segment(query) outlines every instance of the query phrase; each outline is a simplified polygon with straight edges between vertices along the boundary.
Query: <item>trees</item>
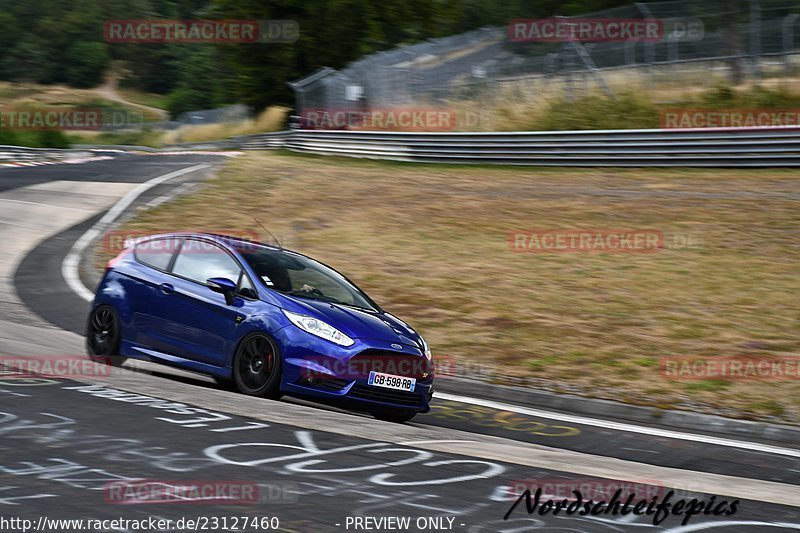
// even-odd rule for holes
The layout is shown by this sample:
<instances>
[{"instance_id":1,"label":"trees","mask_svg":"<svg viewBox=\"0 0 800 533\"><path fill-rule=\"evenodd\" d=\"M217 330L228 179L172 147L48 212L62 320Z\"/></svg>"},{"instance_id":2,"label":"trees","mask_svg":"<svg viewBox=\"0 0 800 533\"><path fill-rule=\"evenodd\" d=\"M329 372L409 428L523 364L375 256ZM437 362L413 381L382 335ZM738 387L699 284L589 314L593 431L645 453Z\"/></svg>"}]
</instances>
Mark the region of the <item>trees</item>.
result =
<instances>
[{"instance_id":1,"label":"trees","mask_svg":"<svg viewBox=\"0 0 800 533\"><path fill-rule=\"evenodd\" d=\"M84 88L95 86L102 82L103 75L110 62L110 56L107 44L100 42L77 42L68 49L65 55L66 68L64 74L64 82L75 87Z\"/></svg>"},{"instance_id":2,"label":"trees","mask_svg":"<svg viewBox=\"0 0 800 533\"><path fill-rule=\"evenodd\" d=\"M0 1L0 80L63 83L86 88L100 83L112 60L125 60L129 74L121 83L144 91L170 95L170 108L173 113L239 102L260 108L270 104L291 103L294 98L286 83L324 66L339 68L367 54L413 42L467 31L486 25L502 25L514 18L544 17L554 14L572 14L629 3L629 0L546 0L534 3L524 0L182 0L173 3L159 0L40 0L36 2ZM103 31L106 21L134 19L204 19L295 20L299 26L299 38L295 43L179 44L123 44L106 42Z\"/></svg>"}]
</instances>

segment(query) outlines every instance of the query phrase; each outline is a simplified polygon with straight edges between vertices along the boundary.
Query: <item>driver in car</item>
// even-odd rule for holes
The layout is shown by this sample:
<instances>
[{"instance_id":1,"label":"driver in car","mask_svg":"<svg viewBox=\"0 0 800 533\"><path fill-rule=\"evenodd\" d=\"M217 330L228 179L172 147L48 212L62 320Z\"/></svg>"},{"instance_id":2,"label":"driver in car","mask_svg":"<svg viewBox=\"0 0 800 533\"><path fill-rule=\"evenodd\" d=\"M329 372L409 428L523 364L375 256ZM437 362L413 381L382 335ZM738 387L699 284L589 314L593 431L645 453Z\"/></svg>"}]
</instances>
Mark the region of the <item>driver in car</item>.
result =
<instances>
[{"instance_id":1,"label":"driver in car","mask_svg":"<svg viewBox=\"0 0 800 533\"><path fill-rule=\"evenodd\" d=\"M290 293L293 291L292 286L291 279L286 268L277 267L272 269L268 274L265 281L275 289L281 292ZM297 291L308 293L320 292L316 288L307 284L303 284Z\"/></svg>"}]
</instances>

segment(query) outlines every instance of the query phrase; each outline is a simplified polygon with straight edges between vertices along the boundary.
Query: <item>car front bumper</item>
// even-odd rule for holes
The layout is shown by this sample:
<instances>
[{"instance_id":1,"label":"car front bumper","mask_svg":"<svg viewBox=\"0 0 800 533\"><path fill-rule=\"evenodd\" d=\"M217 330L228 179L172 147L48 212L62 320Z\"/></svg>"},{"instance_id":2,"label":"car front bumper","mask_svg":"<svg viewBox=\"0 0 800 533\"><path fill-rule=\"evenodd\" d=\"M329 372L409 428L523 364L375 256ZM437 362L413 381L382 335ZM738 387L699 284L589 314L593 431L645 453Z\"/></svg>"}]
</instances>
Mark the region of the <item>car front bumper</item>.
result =
<instances>
[{"instance_id":1,"label":"car front bumper","mask_svg":"<svg viewBox=\"0 0 800 533\"><path fill-rule=\"evenodd\" d=\"M294 327L286 327L277 332L276 339L281 349L283 366L281 388L285 393L341 405L358 410L369 411L405 410L423 413L429 411L433 390L434 372L433 365L415 346L403 345L382 340L356 339L353 346L345 348L315 337ZM370 371L416 378L414 392L379 387L368 383Z\"/></svg>"}]
</instances>

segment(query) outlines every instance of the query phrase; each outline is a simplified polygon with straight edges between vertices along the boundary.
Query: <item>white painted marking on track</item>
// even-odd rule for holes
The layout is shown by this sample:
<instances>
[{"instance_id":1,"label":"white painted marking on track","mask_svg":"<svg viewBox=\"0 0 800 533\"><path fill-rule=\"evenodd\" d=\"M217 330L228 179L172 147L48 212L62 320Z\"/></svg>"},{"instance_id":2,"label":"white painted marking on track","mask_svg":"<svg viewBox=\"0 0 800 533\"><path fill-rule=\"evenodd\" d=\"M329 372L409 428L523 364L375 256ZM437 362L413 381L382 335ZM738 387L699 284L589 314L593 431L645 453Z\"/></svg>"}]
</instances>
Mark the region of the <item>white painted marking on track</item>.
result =
<instances>
[{"instance_id":1,"label":"white painted marking on track","mask_svg":"<svg viewBox=\"0 0 800 533\"><path fill-rule=\"evenodd\" d=\"M479 441L471 440L460 440L448 439L444 440L440 439L434 439L430 440L419 440L398 442L397 444L402 445L414 445L436 443L474 443Z\"/></svg>"},{"instance_id":2,"label":"white painted marking on track","mask_svg":"<svg viewBox=\"0 0 800 533\"><path fill-rule=\"evenodd\" d=\"M437 392L435 397L445 400L454 401L537 417L608 429L702 443L786 456L800 458L800 450L769 445L754 442L737 440L705 435L656 428L612 421L554 412L524 407L488 400Z\"/></svg>"},{"instance_id":3,"label":"white painted marking on track","mask_svg":"<svg viewBox=\"0 0 800 533\"><path fill-rule=\"evenodd\" d=\"M775 522L749 521L723 521L719 522L708 522L676 527L664 530L667 533L687 533L711 529L717 529L725 527L744 526L768 526L785 529L797 530L800 529L800 524L796 523Z\"/></svg>"},{"instance_id":4,"label":"white painted marking on track","mask_svg":"<svg viewBox=\"0 0 800 533\"><path fill-rule=\"evenodd\" d=\"M623 450L640 452L644 453L648 453L657 454L660 452L649 450L634 448L624 447Z\"/></svg>"},{"instance_id":5,"label":"white painted marking on track","mask_svg":"<svg viewBox=\"0 0 800 533\"><path fill-rule=\"evenodd\" d=\"M79 207L65 206L36 202L6 198L2 198L0 201L5 202L9 202L46 207L75 210L86 210L86 208Z\"/></svg>"},{"instance_id":6,"label":"white painted marking on track","mask_svg":"<svg viewBox=\"0 0 800 533\"><path fill-rule=\"evenodd\" d=\"M85 286L80 279L78 271L81 256L90 243L100 236L107 227L111 224L142 194L151 188L181 175L210 167L210 164L199 164L156 177L141 184L127 194L108 210L104 216L75 242L62 263L62 275L68 286L77 294L86 301L93 301L94 293Z\"/></svg>"}]
</instances>

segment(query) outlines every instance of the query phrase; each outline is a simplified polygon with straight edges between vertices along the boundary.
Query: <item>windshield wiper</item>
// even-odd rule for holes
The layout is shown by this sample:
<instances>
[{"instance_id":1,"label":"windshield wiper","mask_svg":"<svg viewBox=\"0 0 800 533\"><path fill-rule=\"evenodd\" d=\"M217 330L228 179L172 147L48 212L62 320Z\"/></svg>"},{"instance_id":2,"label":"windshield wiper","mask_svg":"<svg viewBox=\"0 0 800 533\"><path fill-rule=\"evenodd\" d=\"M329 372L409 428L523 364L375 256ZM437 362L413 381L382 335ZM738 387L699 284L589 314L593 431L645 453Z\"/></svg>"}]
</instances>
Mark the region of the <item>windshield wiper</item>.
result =
<instances>
[{"instance_id":1,"label":"windshield wiper","mask_svg":"<svg viewBox=\"0 0 800 533\"><path fill-rule=\"evenodd\" d=\"M375 309L369 308L364 307L353 304L349 304L337 301L336 304L364 311L366 311L374 313L379 313L379 311Z\"/></svg>"},{"instance_id":2,"label":"windshield wiper","mask_svg":"<svg viewBox=\"0 0 800 533\"><path fill-rule=\"evenodd\" d=\"M296 289L289 291L279 291L288 295L334 304L352 308L362 311L366 311L372 313L381 313L378 309L364 307L353 304L344 303L328 296L315 296L309 292Z\"/></svg>"},{"instance_id":3,"label":"windshield wiper","mask_svg":"<svg viewBox=\"0 0 800 533\"><path fill-rule=\"evenodd\" d=\"M338 303L338 301L330 297L322 295L315 295L307 291L297 290L292 290L283 293L285 294L318 301Z\"/></svg>"}]
</instances>

